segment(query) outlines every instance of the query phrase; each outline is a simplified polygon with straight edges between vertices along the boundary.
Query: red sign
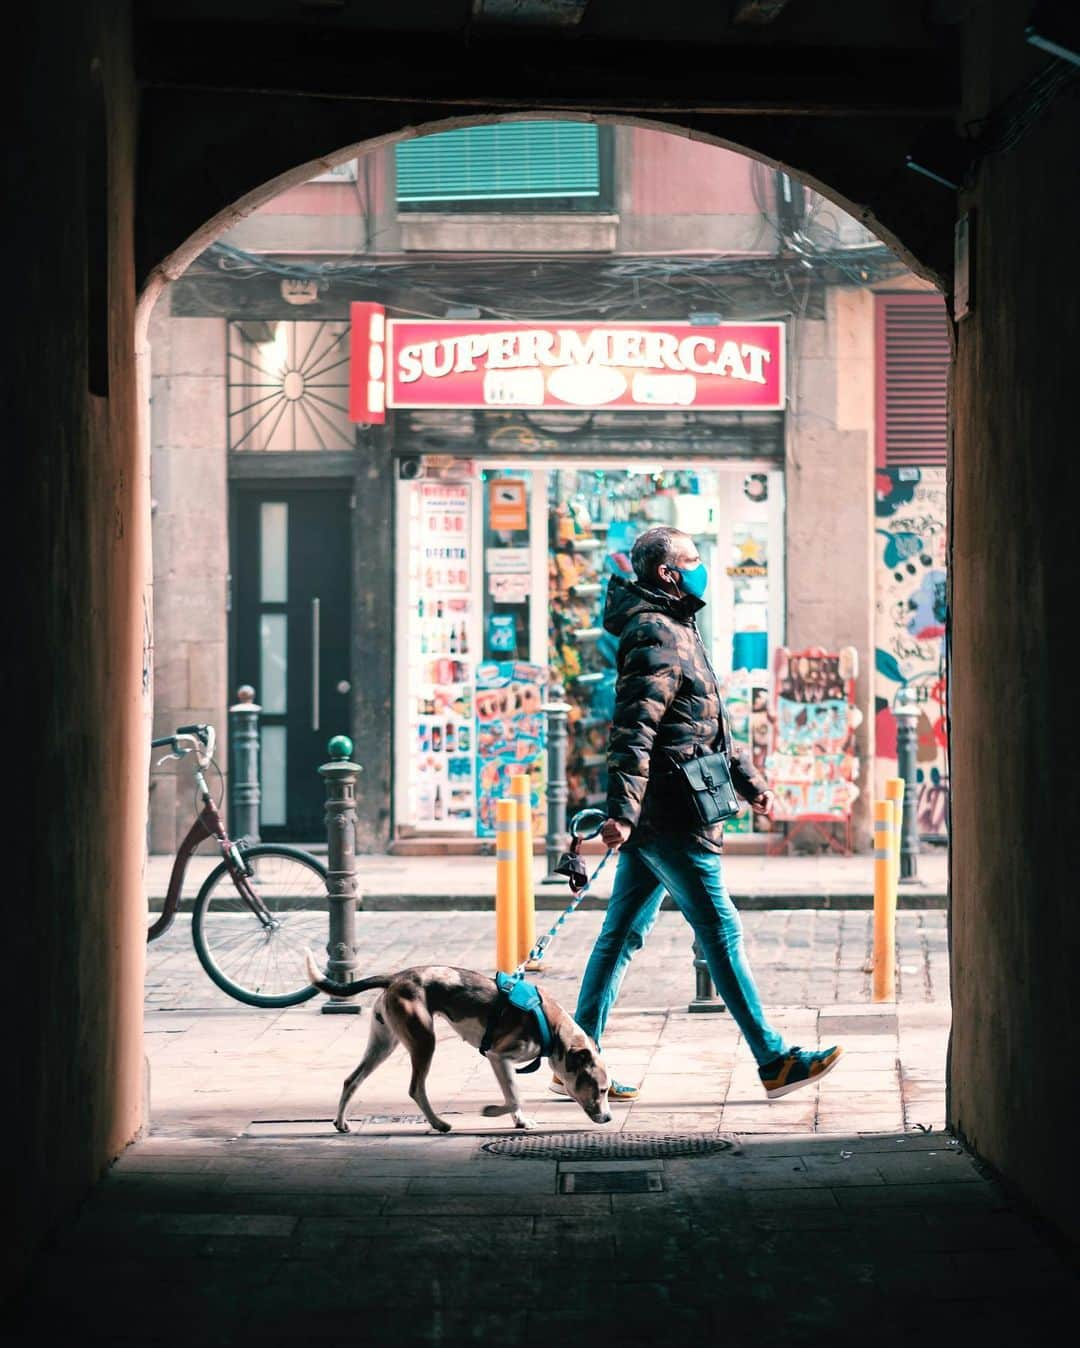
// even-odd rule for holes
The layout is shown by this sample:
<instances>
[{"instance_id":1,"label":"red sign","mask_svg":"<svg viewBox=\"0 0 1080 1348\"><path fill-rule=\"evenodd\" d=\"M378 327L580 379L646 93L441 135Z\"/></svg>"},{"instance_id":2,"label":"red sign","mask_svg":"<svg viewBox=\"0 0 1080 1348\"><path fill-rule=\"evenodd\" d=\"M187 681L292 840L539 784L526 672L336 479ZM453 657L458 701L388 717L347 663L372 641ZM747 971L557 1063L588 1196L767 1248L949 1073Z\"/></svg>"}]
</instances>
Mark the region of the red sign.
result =
<instances>
[{"instance_id":1,"label":"red sign","mask_svg":"<svg viewBox=\"0 0 1080 1348\"><path fill-rule=\"evenodd\" d=\"M353 302L350 307L350 419L355 422L381 424L385 422L385 360L386 332L385 311L382 305L363 302Z\"/></svg>"},{"instance_id":2,"label":"red sign","mask_svg":"<svg viewBox=\"0 0 1080 1348\"><path fill-rule=\"evenodd\" d=\"M780 323L724 323L707 327L678 323L546 324L493 321L392 320L386 323L384 408L524 408L780 410L784 405L784 325ZM352 358L353 420L383 420L381 408L364 405L372 363L370 305L354 305ZM358 336L356 310L366 311L359 315L362 330Z\"/></svg>"}]
</instances>

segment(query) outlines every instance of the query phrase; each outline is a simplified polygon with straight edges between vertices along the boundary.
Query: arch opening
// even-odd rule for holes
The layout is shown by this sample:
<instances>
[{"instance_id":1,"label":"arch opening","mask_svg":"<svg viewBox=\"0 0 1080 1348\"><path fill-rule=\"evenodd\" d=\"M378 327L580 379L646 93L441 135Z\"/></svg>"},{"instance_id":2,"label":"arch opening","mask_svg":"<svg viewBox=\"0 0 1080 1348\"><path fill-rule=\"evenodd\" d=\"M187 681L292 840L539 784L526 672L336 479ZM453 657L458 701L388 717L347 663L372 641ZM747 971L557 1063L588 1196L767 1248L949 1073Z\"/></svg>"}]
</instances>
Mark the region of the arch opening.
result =
<instances>
[{"instance_id":1,"label":"arch opening","mask_svg":"<svg viewBox=\"0 0 1080 1348\"><path fill-rule=\"evenodd\" d=\"M876 737L893 726L891 699L899 687L933 683L931 669L911 680L900 670L900 660L910 665L912 653L890 654L892 678L883 694L873 684L882 674L874 623L883 611L896 630L889 639L908 634L913 611L910 600L924 588L930 608L923 617L933 618L933 575L945 559L945 475L905 477L897 464L876 463L874 345L881 338L876 325L885 323L876 310L878 299L899 299L898 312L907 308L907 302L934 299L926 279L889 261L877 275L865 258L866 275L839 273L839 280L818 283L818 293L811 300L812 286L799 287L787 297L762 308L761 296L768 287L759 286L756 301L725 303L724 321L760 318L773 322L781 310L791 321L792 328L804 325L798 340L791 333L787 367L799 399L808 396L796 386L810 375L802 361L820 361L827 405L810 397L804 410L792 403L790 388L775 416L766 412L755 422L753 413L739 412L745 444L718 478L708 453L684 439L671 485L675 495L694 497L689 478L697 476L699 495L724 490L725 499L745 505L750 514L762 517L764 542L754 536L755 520L747 518L745 537L738 538L730 528L721 543L717 538L711 539L717 561L714 573L722 574L730 592L739 578L725 576L728 569L738 569L726 554L733 549L772 546L776 593L758 600L759 607L773 607L774 634L785 638L770 644L801 651L817 646L838 655L840 648L858 647L857 675L851 677L861 685L858 694L852 692L851 707L858 713L858 733L864 765L856 823L849 843L865 856L872 812L869 807L890 767L887 763L876 764ZM149 311L168 277L172 285L190 284L192 297L197 283L207 282L205 272L196 277L192 264L207 248L214 248L225 231L225 248L218 247L214 256L232 270L228 274L236 287L255 274L260 259L266 274L258 302L245 303L242 309L226 316L219 301L212 310L218 323L221 381L227 383L224 370L235 352L242 364L244 351L272 350L280 355L283 371L279 401L282 407L301 400L303 375L294 358L302 363L306 351L314 350L318 359L322 345L309 346L309 341L333 343L341 334L327 327L325 337L315 337L315 322L329 325L347 318L344 308L340 314L321 299L296 307L281 292L272 304L270 297L283 286L325 281L332 287L340 280L356 282L359 271L348 276L321 262L305 262L286 255L283 248L273 249L263 237L255 248L251 231L262 207L290 191L295 195L318 173L327 175L360 157L369 163L381 162L383 187L391 180L387 176L388 155L396 145L415 144L421 133L435 134L453 127L455 130L495 125L527 125L541 120L556 121L552 115L509 116L493 122L490 117L454 119L418 127L415 134L400 132L328 156L282 175L222 212L207 227L193 235L158 268L143 293L144 323L149 321ZM593 495L611 490L611 482L653 477L658 466L663 477L663 465L656 461L671 453L671 442L657 441L631 454L630 472L616 429L611 434L606 453L601 437L594 437L581 458L581 433L596 425L596 409L572 410L572 403L562 409L526 408L522 414L506 418L498 428L500 436L474 456L481 465L477 473L476 492L489 492L500 479L521 482L525 476L527 495L546 506L553 490L552 476L575 474L574 488ZM460 435L446 432L439 420L447 420L440 412L420 407L413 413L414 424L396 443L382 425L363 426L358 443L379 467L368 466L353 482L353 492L360 499L361 525L358 528L366 546L382 559L396 558L396 565L408 567L407 557L400 551L402 532L407 527L407 505L402 504L413 466L418 470L413 480L417 489L425 479L420 472L425 462L467 457ZM357 756L367 763L389 762L393 746L404 743L426 726L430 730L437 717L422 711L414 718L397 706L413 696L397 683L408 678L400 661L381 663L375 652L378 632L387 633L408 610L416 615L416 594L405 593L390 575L381 575L363 591L360 602L371 611L375 590L383 596L362 636L353 633L356 651L363 653L364 693L369 696L381 679L387 692L377 699L374 719L359 706L353 713L363 722L359 739L365 745ZM257 399L249 409L243 401L242 387L236 386L238 416L248 416L236 431L224 426L219 439L237 447L232 457L239 471L233 481L220 483L225 498L231 489L236 500L232 512L234 523L241 509L253 533L266 526L266 508L285 505L281 483L274 490L281 499L267 497L271 479L259 476L273 455L283 458L273 443L273 434L286 435L290 417L287 409L279 423ZM386 305L387 317L437 319L467 324L500 312L504 319L520 317L526 311L534 317L543 312L543 301L533 295L526 306L506 304L501 309L491 302L490 288L482 306L475 303L479 286L478 271L516 264L520 272L546 250L525 248L519 258L493 258L491 249L477 248L479 259L468 274L471 280L431 283L423 293L427 307L415 298L403 305L399 294ZM881 575L882 594L875 584L865 583L851 608L859 610L841 620L827 633L814 625L835 586L827 577L816 589L806 590L806 575L812 569L811 559L837 516L859 518L857 536L848 540L851 555L834 567L834 575ZM409 803L414 784L391 773L380 779L373 794L384 802L362 825L365 850L378 851L396 843L402 856L416 847L418 800ZM709 153L728 163L759 166L751 172L747 167L740 188L754 210L754 182L773 193L772 206L778 212L781 193L802 191L802 180L763 156L746 156L741 149L726 147L710 138ZM620 130L627 135L663 140L699 152L706 137L673 134L669 125L639 119L592 118L587 124ZM474 598L485 620L471 633L471 644L490 658L497 652L485 645L490 639L488 619L508 615L514 604L490 603L489 574L477 575L478 595ZM548 632L541 630L545 604L534 604L518 624L526 663L543 662ZM450 250L433 245L428 235L428 247L401 248L400 235L395 236L395 266L411 265L415 271L431 255L432 265L461 267L464 253L451 260ZM694 308L703 333L720 315L710 311L709 293L702 291L692 306L684 295L676 305L654 310L653 317L670 320L673 316L689 319L689 309ZM899 528L909 513L916 485L932 505L922 509L934 530L911 552L910 529ZM913 964L901 977L916 978L916 968L929 969L929 945L937 946L933 957L939 979L947 983L945 953L936 936L915 936L916 944L921 943L920 963ZM853 495L837 488L838 471L830 460L849 455L859 465L851 475L859 480ZM538 554L546 550L541 545L548 526L531 522L523 536L505 539L511 550L524 544ZM445 345L431 353L429 374L438 379L440 371L449 372L462 349ZM565 321L609 322L609 315L579 299L576 310L564 304L559 311L574 317ZM328 455L347 452L348 440L321 442L318 434L308 434L307 452ZM837 495L830 505L814 504L812 519L807 510L823 471ZM730 619L716 636L717 648L730 666L736 629ZM755 695L770 696L775 689L748 681L739 694L747 703L747 732L750 730L750 705ZM626 322L632 313L627 297L642 289L632 279L625 283L624 307L615 307L611 321ZM933 720L928 719L925 736L930 742L944 724L944 696L941 690ZM196 298L185 298L182 322L208 321L210 310L199 312ZM231 665L230 695L239 682L255 682L250 664L244 669ZM853 1000L863 995L863 984L869 985L866 970L851 970L858 977L846 987ZM480 524L476 556L505 540L487 536ZM529 584L538 586L547 562L534 558L528 574ZM341 481L342 463L325 457L326 480ZM367 561L353 559L353 582L364 587ZM819 197L816 208L822 217L829 214L838 194ZM793 541L784 514L802 513L802 522ZM375 283L348 292L367 301L374 292ZM785 597L781 577L791 592L801 587L805 602ZM769 258L742 255L743 265L749 270ZM934 830L941 845L946 829L943 826L945 810L938 811L939 826ZM549 268L564 259L548 250L542 264ZM932 784L927 768L927 786L947 781L947 768L938 771ZM450 807L450 781L439 798L444 812ZM922 931L924 919L910 914L912 932ZM755 666L772 672L774 663L771 654ZM344 680L357 687L357 669L346 670ZM674 249L668 239L670 253L699 253L693 246ZM227 406L230 394L223 388L213 396ZM800 344L811 339L819 343L818 355ZM940 649L940 632L921 638L923 644L936 641ZM449 212L437 226L451 227L456 222ZM845 215L845 228L858 229L859 221ZM786 259L792 269L800 265L797 251ZM828 446L821 443L823 426L834 439ZM805 841L820 841L822 834L808 830ZM700 227L696 219L682 240L693 239L693 231ZM792 621L792 611L817 615ZM228 565L236 582L236 551ZM648 324L648 304L641 304L642 321ZM514 591L514 585L500 582L503 595ZM294 834L292 840L312 843L312 837ZM433 794L422 807L439 808ZM482 227L470 215L468 228L477 231ZM892 565L884 566L885 551L891 548ZM859 635L850 641L840 635L845 630ZM370 493L373 505L365 507L364 493ZM647 189L655 195L661 190L655 182ZM623 208L622 221L635 212ZM891 747L891 761L895 763L895 738ZM306 451L293 441L297 455ZM811 235L806 237L806 247L814 246ZM575 709L585 716L584 702ZM258 438L271 431L271 441ZM943 744L937 745L944 765ZM407 829L398 829L404 815ZM752 239L753 230L739 237ZM584 793L576 803L586 803ZM940 804L940 790L933 797ZM845 297L837 298L838 291L845 291ZM939 1102L944 1117L944 1099Z\"/></svg>"}]
</instances>

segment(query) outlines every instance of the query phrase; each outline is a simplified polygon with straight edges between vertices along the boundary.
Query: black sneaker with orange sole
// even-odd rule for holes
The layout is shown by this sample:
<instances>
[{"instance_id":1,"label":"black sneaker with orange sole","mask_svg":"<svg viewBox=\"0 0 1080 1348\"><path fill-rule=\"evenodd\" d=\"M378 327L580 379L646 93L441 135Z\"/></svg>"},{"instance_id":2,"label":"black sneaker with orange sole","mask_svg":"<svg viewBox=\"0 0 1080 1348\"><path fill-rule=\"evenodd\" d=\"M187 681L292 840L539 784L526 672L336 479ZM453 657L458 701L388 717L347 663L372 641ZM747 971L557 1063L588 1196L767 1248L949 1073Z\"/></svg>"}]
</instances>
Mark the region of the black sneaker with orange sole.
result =
<instances>
[{"instance_id":1,"label":"black sneaker with orange sole","mask_svg":"<svg viewBox=\"0 0 1080 1348\"><path fill-rule=\"evenodd\" d=\"M836 1046L812 1052L794 1045L786 1054L759 1068L759 1075L769 1099L777 1099L804 1086L814 1084L835 1067L843 1052L842 1048Z\"/></svg>"}]
</instances>

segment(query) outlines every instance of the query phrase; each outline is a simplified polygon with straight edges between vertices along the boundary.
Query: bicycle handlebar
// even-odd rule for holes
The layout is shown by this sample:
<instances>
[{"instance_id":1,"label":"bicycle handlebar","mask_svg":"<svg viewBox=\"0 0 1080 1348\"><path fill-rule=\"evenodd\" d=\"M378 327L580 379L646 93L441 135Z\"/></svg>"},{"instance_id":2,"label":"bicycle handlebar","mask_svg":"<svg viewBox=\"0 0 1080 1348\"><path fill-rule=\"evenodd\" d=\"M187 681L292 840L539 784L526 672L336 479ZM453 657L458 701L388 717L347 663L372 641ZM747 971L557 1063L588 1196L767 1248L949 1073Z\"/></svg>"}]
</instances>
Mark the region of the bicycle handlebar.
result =
<instances>
[{"instance_id":1,"label":"bicycle handlebar","mask_svg":"<svg viewBox=\"0 0 1080 1348\"><path fill-rule=\"evenodd\" d=\"M193 749L197 751L201 762L206 763L212 756L216 738L213 725L207 724L181 726L171 735L152 739L150 748L170 747L175 755L182 756ZM180 740L194 740L190 748L182 747Z\"/></svg>"}]
</instances>

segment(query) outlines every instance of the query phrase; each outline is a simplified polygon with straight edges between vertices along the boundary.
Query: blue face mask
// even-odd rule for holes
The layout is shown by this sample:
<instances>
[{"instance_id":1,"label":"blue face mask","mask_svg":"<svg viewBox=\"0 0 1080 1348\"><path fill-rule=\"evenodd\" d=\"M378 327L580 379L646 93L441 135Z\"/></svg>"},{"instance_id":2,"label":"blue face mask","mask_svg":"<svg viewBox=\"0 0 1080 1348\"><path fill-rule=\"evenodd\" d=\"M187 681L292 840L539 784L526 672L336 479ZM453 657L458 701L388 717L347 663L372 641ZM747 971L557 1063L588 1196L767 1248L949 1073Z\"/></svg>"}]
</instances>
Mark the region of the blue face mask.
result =
<instances>
[{"instance_id":1,"label":"blue face mask","mask_svg":"<svg viewBox=\"0 0 1080 1348\"><path fill-rule=\"evenodd\" d=\"M708 583L708 570L704 562L699 562L697 566L689 570L679 572L681 588L688 594L700 599L704 596Z\"/></svg>"}]
</instances>

